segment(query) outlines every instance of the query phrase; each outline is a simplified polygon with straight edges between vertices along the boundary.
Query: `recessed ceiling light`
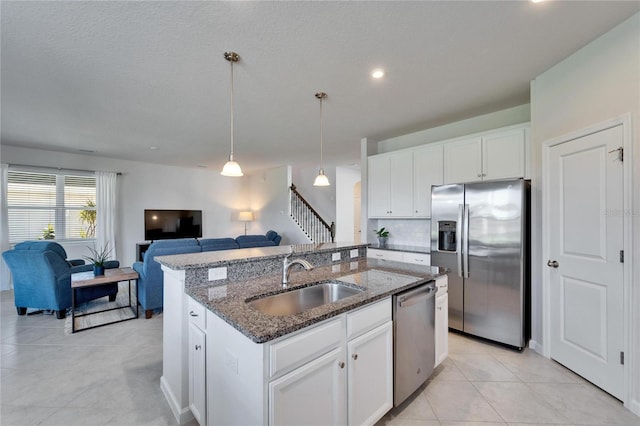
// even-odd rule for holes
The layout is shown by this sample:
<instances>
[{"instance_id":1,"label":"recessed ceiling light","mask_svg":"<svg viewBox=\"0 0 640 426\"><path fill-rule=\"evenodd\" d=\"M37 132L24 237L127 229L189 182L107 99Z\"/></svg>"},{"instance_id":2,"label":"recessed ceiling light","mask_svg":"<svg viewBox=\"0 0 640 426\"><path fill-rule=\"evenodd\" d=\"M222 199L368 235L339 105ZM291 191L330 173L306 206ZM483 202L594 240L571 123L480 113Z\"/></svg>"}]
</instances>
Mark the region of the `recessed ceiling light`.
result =
<instances>
[{"instance_id":1,"label":"recessed ceiling light","mask_svg":"<svg viewBox=\"0 0 640 426\"><path fill-rule=\"evenodd\" d=\"M385 73L384 70L380 69L376 69L372 71L371 76L376 79L380 79L380 78L384 77Z\"/></svg>"},{"instance_id":2,"label":"recessed ceiling light","mask_svg":"<svg viewBox=\"0 0 640 426\"><path fill-rule=\"evenodd\" d=\"M545 0L529 0L533 3L540 3L544 1Z\"/></svg>"},{"instance_id":3,"label":"recessed ceiling light","mask_svg":"<svg viewBox=\"0 0 640 426\"><path fill-rule=\"evenodd\" d=\"M207 165L199 164L196 166L199 168L205 168L209 167Z\"/></svg>"},{"instance_id":4,"label":"recessed ceiling light","mask_svg":"<svg viewBox=\"0 0 640 426\"><path fill-rule=\"evenodd\" d=\"M152 146L151 145L150 150L157 150L160 149L156 146Z\"/></svg>"},{"instance_id":5,"label":"recessed ceiling light","mask_svg":"<svg viewBox=\"0 0 640 426\"><path fill-rule=\"evenodd\" d=\"M90 149L79 149L80 152L87 153L94 153L97 151Z\"/></svg>"}]
</instances>

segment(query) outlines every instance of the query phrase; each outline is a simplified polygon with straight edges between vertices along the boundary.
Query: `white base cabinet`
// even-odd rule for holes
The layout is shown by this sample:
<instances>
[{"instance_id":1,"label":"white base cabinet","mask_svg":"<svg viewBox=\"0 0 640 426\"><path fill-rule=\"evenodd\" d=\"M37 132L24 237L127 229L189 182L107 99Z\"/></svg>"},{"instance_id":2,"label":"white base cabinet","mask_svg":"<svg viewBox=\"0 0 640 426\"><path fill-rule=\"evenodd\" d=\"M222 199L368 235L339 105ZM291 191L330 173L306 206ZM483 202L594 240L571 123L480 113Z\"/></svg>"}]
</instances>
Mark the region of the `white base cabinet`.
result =
<instances>
[{"instance_id":1,"label":"white base cabinet","mask_svg":"<svg viewBox=\"0 0 640 426\"><path fill-rule=\"evenodd\" d=\"M206 425L206 324L206 313L205 308L193 299L188 297L189 314L189 348L188 352L189 362L189 407L196 421L201 425Z\"/></svg>"},{"instance_id":2,"label":"white base cabinet","mask_svg":"<svg viewBox=\"0 0 640 426\"><path fill-rule=\"evenodd\" d=\"M436 311L435 312L435 365L436 367L444 361L448 355L448 280L446 275L437 278L436 281L437 290L435 304Z\"/></svg>"},{"instance_id":3,"label":"white base cabinet","mask_svg":"<svg viewBox=\"0 0 640 426\"><path fill-rule=\"evenodd\" d=\"M376 423L393 405L393 351L391 299L387 298L338 316L265 344L256 344L211 312L207 310L207 420L209 425L284 425L288 424L323 425L355 425Z\"/></svg>"}]
</instances>

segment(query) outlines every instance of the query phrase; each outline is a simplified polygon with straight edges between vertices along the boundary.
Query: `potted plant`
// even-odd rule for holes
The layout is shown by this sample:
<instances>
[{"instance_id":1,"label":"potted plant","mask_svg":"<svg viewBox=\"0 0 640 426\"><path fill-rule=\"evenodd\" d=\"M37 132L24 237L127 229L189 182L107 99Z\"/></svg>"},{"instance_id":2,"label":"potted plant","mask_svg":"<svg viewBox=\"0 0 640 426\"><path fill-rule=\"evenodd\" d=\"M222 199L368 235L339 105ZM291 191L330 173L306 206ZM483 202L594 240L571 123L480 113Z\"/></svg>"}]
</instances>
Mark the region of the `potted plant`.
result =
<instances>
[{"instance_id":1,"label":"potted plant","mask_svg":"<svg viewBox=\"0 0 640 426\"><path fill-rule=\"evenodd\" d=\"M374 229L374 231L378 237L379 245L382 246L386 245L388 237L389 237L390 233L385 227L383 227L375 231Z\"/></svg>"},{"instance_id":2,"label":"potted plant","mask_svg":"<svg viewBox=\"0 0 640 426\"><path fill-rule=\"evenodd\" d=\"M107 241L104 246L100 248L92 247L88 247L90 252L90 256L85 256L83 257L93 264L94 268L94 276L104 275L105 271L105 264L108 260L111 254L112 250L109 246L109 242Z\"/></svg>"}]
</instances>

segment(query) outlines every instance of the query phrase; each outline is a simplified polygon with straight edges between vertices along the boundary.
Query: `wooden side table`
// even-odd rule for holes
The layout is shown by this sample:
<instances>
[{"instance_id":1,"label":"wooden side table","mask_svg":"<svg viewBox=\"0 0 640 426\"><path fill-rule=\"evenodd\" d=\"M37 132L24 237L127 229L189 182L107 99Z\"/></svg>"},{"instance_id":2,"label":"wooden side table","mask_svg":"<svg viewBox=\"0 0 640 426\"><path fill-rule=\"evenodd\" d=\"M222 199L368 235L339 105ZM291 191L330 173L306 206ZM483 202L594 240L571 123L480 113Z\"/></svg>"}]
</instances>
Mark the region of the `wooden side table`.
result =
<instances>
[{"instance_id":1,"label":"wooden side table","mask_svg":"<svg viewBox=\"0 0 640 426\"><path fill-rule=\"evenodd\" d=\"M137 293L137 285L138 273L129 267L121 268L106 269L104 275L94 276L93 271L72 274L71 280L72 298L71 314L72 326L72 333L111 324L138 318L138 305L136 296L135 310L132 305L131 290L131 280L136 281L136 295ZM128 305L120 306L83 314L76 315L75 292L76 288L85 288L121 282L119 281L128 281L129 291L128 297L129 301ZM75 325L75 319L82 317L119 309L130 309L135 314L132 317L108 322L101 324L76 330Z\"/></svg>"}]
</instances>

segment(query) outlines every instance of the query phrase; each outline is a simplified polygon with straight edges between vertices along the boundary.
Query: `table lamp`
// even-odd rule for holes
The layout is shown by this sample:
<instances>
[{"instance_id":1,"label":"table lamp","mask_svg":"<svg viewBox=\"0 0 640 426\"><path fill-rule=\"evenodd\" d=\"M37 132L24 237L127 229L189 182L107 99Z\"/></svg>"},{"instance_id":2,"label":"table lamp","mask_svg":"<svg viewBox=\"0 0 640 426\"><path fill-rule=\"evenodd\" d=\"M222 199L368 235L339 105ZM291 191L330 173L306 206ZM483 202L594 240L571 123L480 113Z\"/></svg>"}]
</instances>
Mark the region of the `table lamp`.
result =
<instances>
[{"instance_id":1,"label":"table lamp","mask_svg":"<svg viewBox=\"0 0 640 426\"><path fill-rule=\"evenodd\" d=\"M247 222L250 222L254 220L254 215L252 211L243 211L239 212L238 220L241 221L245 222L245 235L247 235Z\"/></svg>"}]
</instances>

